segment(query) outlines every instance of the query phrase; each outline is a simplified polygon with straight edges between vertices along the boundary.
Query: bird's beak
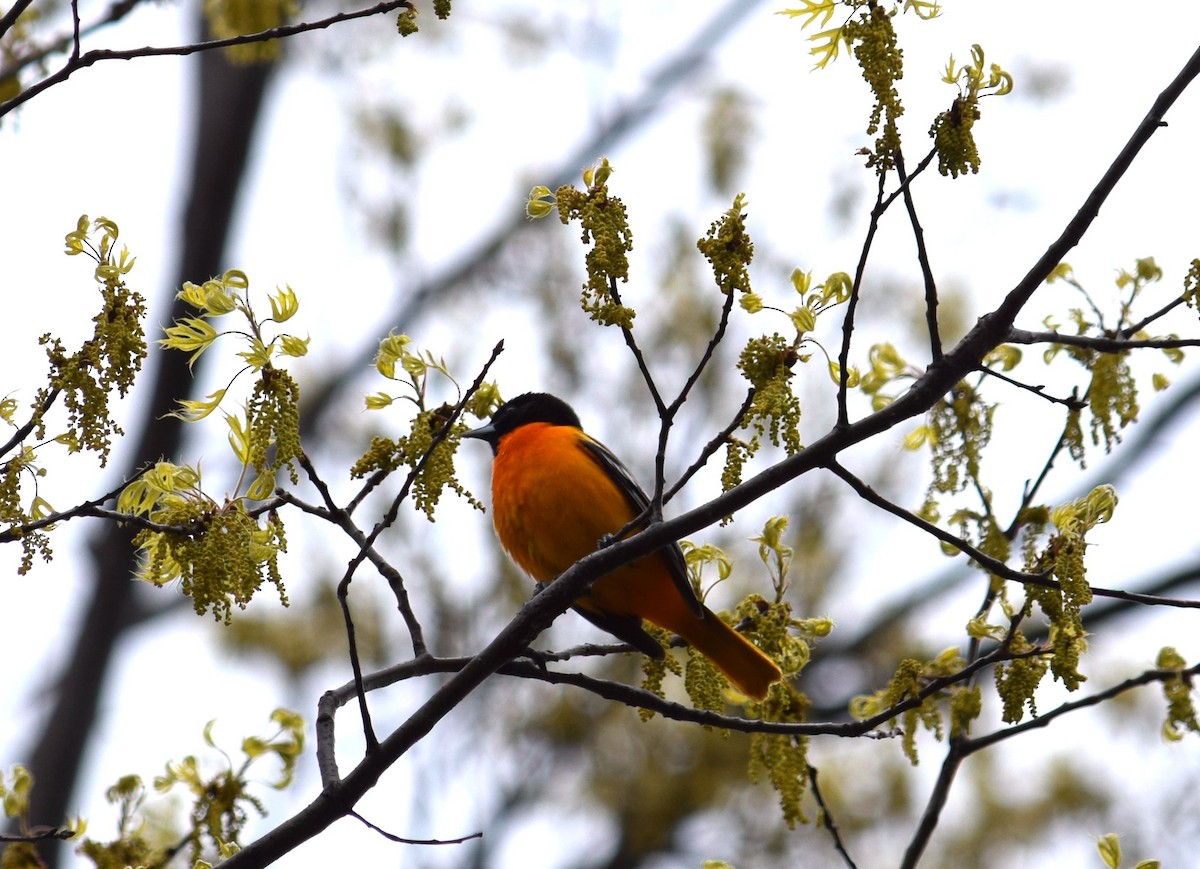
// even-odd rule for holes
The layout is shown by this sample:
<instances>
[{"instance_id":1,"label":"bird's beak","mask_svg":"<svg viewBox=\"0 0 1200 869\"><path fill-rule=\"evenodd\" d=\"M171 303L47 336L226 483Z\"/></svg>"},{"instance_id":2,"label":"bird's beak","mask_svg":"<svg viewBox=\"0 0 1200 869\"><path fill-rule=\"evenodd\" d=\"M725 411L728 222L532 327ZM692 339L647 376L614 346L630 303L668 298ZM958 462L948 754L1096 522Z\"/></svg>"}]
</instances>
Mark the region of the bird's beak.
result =
<instances>
[{"instance_id":1,"label":"bird's beak","mask_svg":"<svg viewBox=\"0 0 1200 869\"><path fill-rule=\"evenodd\" d=\"M496 431L493 424L489 423L485 425L462 433L461 438L467 438L478 439L491 442L495 439Z\"/></svg>"}]
</instances>

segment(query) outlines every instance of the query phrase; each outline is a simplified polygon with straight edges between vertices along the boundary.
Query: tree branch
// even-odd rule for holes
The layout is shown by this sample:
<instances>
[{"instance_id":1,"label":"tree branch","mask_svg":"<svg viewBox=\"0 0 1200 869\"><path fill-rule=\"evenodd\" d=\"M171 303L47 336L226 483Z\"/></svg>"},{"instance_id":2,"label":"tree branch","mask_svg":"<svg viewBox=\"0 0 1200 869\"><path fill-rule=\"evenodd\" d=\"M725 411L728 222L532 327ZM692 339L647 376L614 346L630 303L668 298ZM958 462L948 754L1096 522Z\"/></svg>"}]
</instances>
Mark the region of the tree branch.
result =
<instances>
[{"instance_id":1,"label":"tree branch","mask_svg":"<svg viewBox=\"0 0 1200 869\"><path fill-rule=\"evenodd\" d=\"M35 83L7 101L0 103L0 118L40 93L69 79L75 72L105 60L128 60L140 58L166 56L184 56L217 49L281 39L307 32L326 28L347 21L381 14L412 5L406 0L389 0L368 8L339 13L313 22L284 25L255 33L180 45L160 47L148 46L132 49L97 49L81 54L74 51L68 60L58 71ZM75 43L77 47L78 30L76 30Z\"/></svg>"},{"instance_id":2,"label":"tree branch","mask_svg":"<svg viewBox=\"0 0 1200 869\"><path fill-rule=\"evenodd\" d=\"M1117 353L1133 349L1170 349L1200 346L1200 338L1170 338L1136 339L1106 336L1074 335L1051 331L1034 332L1021 329L1011 328L1005 342L1009 343L1029 345L1034 344L1059 344L1080 347L1103 353Z\"/></svg>"}]
</instances>

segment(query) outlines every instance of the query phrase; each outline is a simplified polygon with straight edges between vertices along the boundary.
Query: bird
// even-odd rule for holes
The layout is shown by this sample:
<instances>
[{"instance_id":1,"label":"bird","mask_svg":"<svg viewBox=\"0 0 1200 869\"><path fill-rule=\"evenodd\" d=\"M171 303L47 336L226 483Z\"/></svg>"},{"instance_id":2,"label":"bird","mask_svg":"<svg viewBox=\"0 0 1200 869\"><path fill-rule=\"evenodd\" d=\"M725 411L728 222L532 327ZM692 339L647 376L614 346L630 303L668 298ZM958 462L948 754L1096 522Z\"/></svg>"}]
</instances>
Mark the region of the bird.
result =
<instances>
[{"instance_id":1,"label":"bird","mask_svg":"<svg viewBox=\"0 0 1200 869\"><path fill-rule=\"evenodd\" d=\"M541 586L555 578L643 514L650 499L613 452L583 431L579 417L566 402L548 393L524 393L501 405L486 425L463 433L462 437L480 439L492 447L492 517L497 536L510 557ZM663 660L665 653L659 642L644 630L643 620L675 633L711 661L743 694L760 701L767 697L770 685L781 678L781 670L769 656L719 618L698 599L689 580L683 551L673 543L597 579L587 594L576 601L573 608L592 623L654 659Z\"/></svg>"}]
</instances>

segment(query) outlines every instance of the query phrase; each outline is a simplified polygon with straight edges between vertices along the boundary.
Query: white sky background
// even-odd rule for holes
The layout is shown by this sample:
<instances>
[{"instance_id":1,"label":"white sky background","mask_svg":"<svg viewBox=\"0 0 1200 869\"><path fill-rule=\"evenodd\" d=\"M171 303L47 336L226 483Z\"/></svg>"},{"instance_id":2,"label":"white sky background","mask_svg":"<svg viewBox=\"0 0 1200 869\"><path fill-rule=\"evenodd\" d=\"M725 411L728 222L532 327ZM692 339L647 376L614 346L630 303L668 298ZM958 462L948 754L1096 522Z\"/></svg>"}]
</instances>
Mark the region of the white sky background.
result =
<instances>
[{"instance_id":1,"label":"white sky background","mask_svg":"<svg viewBox=\"0 0 1200 869\"><path fill-rule=\"evenodd\" d=\"M1053 3L1025 7L950 0L938 22L901 21L906 62L904 130L910 164L924 151L929 120L954 94L934 83L950 51L965 61L974 42L1017 77L1016 95L986 100L978 129L983 174L957 181L926 177L915 192L938 281L970 290L972 320L1000 299L1068 220L1162 89L1196 48L1200 9L1189 3L1156 4L1154 17L1131 18L1125 5ZM0 159L6 171L0 222L7 314L4 391L31 398L43 367L36 337L49 330L69 341L87 335L94 306L88 263L61 255L63 237L81 212L115 218L139 261L131 282L155 301L174 268L181 162L188 153L181 122L190 93L185 61L152 59L97 65L38 97L0 129ZM433 274L462 248L462 241L523 207L523 193L625 98L711 10L702 3L590 4L591 19L575 41L590 53L581 64L568 45L510 74L491 6L460 1L447 25L423 16L426 31L442 30L460 49L453 58L431 59L408 41L367 70L362 93L401 91L431 124L446 93L471 111L471 132L438 148L421 179L415 230L422 268ZM874 177L855 168L868 106L865 87L848 57L815 73L800 24L770 13L786 4L767 3L722 47L717 61L666 115L608 154L617 167L611 186L629 205L638 242L633 272L648 271L666 216L690 214L698 235L726 204L704 194L692 149L674 147L680 137L696 137L708 84L730 79L755 97L760 136L741 186L750 197L750 232L793 260L777 276L760 276L759 293L783 297L791 264L823 274L854 269L862 225L840 232L829 216L836 181L857 177L864 214ZM290 282L302 298L296 331L312 331L314 354L296 372L356 347L364 332L388 330L378 319L397 291L385 257L373 252L338 196L349 135L339 93L310 64L298 63L277 82L229 258L260 287ZM109 829L101 793L120 774L136 770L149 781L165 759L200 751L203 723L219 715L218 740L263 730L271 708L287 704L311 719L317 696L264 696L279 683L220 656L208 625L183 612L134 634L121 649L80 809L100 837ZM1175 294L1190 259L1200 254L1195 213L1200 92L1194 87L1177 104L1069 261L1102 299L1117 269L1153 254L1166 272L1160 298ZM37 697L62 660L80 582L64 537L54 564L17 578L15 552L2 552L0 598L10 659L17 658L0 699L0 766L18 761L41 707ZM1122 485L1117 521L1095 539L1105 548L1090 577L1098 585L1123 587L1152 553L1195 556L1193 434L1175 428L1149 470ZM886 595L867 580L913 562L906 579L940 566L917 531L891 526L886 539L873 539L838 621L853 619L853 594ZM321 865L350 847L362 864L403 862L402 851L345 820L279 865ZM93 47L175 43L187 37L178 7L144 8L119 29L94 37ZM1200 655L1190 616L1173 613L1118 652L1149 665L1166 635L1190 661ZM910 235L891 217L873 256L880 273L918 282ZM112 487L112 478L83 458L69 483L51 458L50 500L58 506ZM541 385L513 341L493 372L509 395ZM1031 76L1067 72L1066 91L1042 102L1021 94ZM375 819L405 796L402 763L368 804ZM1041 315L1070 306L1053 288L1041 292L1017 325L1039 329ZM1194 739L1145 759L1146 766L1195 764L1200 755ZM474 830L472 818L459 816L401 835L450 837ZM1095 829L1062 844L1071 863L1093 860ZM481 321L481 349L506 333L503 313ZM137 695L147 683L161 686L171 700L148 709ZM347 765L354 749L354 715L339 718ZM483 462L463 470L474 491L487 491ZM541 854L564 825L556 818L552 829L537 829ZM452 509L443 521L483 524L477 514ZM418 339L436 352L439 330L430 326ZM899 451L900 433L870 449ZM465 374L480 358L448 360ZM313 691L345 681L339 670ZM531 325L514 318L506 326L515 334ZM371 21L353 28L391 28L388 21Z\"/></svg>"}]
</instances>

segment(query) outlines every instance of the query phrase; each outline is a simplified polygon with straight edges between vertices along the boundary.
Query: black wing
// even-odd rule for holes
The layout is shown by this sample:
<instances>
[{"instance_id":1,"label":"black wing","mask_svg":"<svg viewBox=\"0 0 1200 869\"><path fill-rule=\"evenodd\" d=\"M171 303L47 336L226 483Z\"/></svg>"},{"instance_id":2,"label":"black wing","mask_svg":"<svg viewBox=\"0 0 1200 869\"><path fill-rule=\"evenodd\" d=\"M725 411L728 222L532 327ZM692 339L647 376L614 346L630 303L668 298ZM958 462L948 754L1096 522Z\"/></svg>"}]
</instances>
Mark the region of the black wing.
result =
<instances>
[{"instance_id":1,"label":"black wing","mask_svg":"<svg viewBox=\"0 0 1200 869\"><path fill-rule=\"evenodd\" d=\"M662 660L665 656L663 648L658 641L643 629L642 620L636 616L602 612L588 607L583 604L575 604L572 609L597 627L655 660ZM547 583L536 583L534 595L538 594L546 587Z\"/></svg>"},{"instance_id":2,"label":"black wing","mask_svg":"<svg viewBox=\"0 0 1200 869\"><path fill-rule=\"evenodd\" d=\"M616 482L636 515L641 515L649 505L649 498L624 465L609 449L599 442L585 435L580 443L614 482ZM698 617L704 617L704 607L697 597L688 578L685 558L677 542L673 542L657 551L668 567L671 578L688 606ZM596 621L594 615L585 613L589 620L635 646L639 645L628 637Z\"/></svg>"}]
</instances>

